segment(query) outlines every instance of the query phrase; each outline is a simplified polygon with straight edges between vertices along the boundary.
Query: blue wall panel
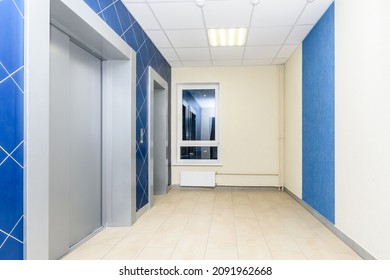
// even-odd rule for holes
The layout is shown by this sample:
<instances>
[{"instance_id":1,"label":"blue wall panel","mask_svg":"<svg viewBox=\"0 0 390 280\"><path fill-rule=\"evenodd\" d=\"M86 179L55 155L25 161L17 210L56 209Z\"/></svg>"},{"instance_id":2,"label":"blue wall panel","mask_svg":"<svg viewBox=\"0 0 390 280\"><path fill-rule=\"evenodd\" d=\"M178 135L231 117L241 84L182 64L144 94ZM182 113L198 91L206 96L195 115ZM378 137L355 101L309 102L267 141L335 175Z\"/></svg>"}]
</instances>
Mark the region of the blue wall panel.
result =
<instances>
[{"instance_id":1,"label":"blue wall panel","mask_svg":"<svg viewBox=\"0 0 390 280\"><path fill-rule=\"evenodd\" d=\"M0 259L23 259L23 137L24 71L24 0L4 0L0 2Z\"/></svg>"},{"instance_id":2,"label":"blue wall panel","mask_svg":"<svg viewBox=\"0 0 390 280\"><path fill-rule=\"evenodd\" d=\"M303 157L303 200L305 201L330 221L335 223L335 137L334 133L335 129L334 103L335 95L335 83L334 79L335 75L334 38L334 4L332 4L317 24L303 42L303 86L302 101Z\"/></svg>"},{"instance_id":3,"label":"blue wall panel","mask_svg":"<svg viewBox=\"0 0 390 280\"><path fill-rule=\"evenodd\" d=\"M150 66L168 82L170 89L171 77L171 67L151 41L138 23L128 11L122 2L118 0L84 0L125 42L137 52L137 62L136 79L137 83L136 90L137 118L136 122L137 132L137 154L136 167L137 179L136 202L138 210L148 203L149 196L148 189L149 180L148 175L148 143L149 139L147 134L149 121L148 118L148 102L147 98L148 80L148 66ZM140 130L142 127L145 131L144 142L140 144Z\"/></svg>"}]
</instances>

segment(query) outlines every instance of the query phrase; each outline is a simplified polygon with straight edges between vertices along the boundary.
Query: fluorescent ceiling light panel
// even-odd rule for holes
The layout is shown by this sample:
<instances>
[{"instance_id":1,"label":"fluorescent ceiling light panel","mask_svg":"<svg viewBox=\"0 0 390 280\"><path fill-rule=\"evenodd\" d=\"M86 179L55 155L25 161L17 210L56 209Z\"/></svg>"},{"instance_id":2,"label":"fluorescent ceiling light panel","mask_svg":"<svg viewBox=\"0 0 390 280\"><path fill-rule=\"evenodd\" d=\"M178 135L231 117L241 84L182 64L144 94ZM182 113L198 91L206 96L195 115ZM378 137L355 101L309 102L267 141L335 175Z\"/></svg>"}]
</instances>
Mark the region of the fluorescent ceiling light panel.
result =
<instances>
[{"instance_id":1,"label":"fluorescent ceiling light panel","mask_svg":"<svg viewBox=\"0 0 390 280\"><path fill-rule=\"evenodd\" d=\"M209 44L214 47L221 46L242 46L245 44L247 36L247 29L245 28L230 28L226 29L208 29Z\"/></svg>"}]
</instances>

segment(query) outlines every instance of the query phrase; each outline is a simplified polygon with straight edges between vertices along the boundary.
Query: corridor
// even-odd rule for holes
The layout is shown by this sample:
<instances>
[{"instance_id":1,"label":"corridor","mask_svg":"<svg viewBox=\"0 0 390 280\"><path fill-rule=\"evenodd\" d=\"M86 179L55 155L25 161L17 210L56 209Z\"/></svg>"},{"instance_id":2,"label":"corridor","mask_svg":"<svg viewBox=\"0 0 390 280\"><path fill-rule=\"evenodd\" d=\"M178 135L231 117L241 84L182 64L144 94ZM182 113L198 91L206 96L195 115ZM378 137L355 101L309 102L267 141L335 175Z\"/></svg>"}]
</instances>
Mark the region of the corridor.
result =
<instances>
[{"instance_id":1,"label":"corridor","mask_svg":"<svg viewBox=\"0 0 390 280\"><path fill-rule=\"evenodd\" d=\"M81 259L94 260L98 259L111 260L129 259L148 260L211 260L215 259L240 260L289 260L296 259L303 260L310 259L319 260L326 259L337 260L342 259L355 260L361 258L299 204L287 193L264 189L239 189L234 188L194 189L175 187L165 196L155 196L155 206L144 214L132 227L120 228L107 228L102 231L64 257L65 260L77 260Z\"/></svg>"}]
</instances>

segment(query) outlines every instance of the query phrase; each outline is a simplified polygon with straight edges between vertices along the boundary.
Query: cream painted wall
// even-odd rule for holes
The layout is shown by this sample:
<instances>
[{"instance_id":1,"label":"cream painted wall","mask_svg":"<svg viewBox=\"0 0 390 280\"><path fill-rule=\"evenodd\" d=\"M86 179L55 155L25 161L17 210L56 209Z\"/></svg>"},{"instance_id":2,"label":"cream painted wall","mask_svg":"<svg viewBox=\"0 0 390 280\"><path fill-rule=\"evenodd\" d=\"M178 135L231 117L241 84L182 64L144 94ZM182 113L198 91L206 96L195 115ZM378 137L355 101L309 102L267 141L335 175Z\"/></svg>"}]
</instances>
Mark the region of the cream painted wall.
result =
<instances>
[{"instance_id":1,"label":"cream painted wall","mask_svg":"<svg viewBox=\"0 0 390 280\"><path fill-rule=\"evenodd\" d=\"M368 2L363 0L351 0L349 1L337 1L335 18L336 44L336 97L335 101L336 127L336 226L376 258L381 259L390 259L390 112L389 108L390 100L390 59L389 55L390 43L390 18L388 14L390 10L390 0L377 0Z\"/></svg>"},{"instance_id":2,"label":"cream painted wall","mask_svg":"<svg viewBox=\"0 0 390 280\"><path fill-rule=\"evenodd\" d=\"M284 186L300 198L302 198L302 45L300 45L285 65L285 101L284 105L285 111L285 129L284 174Z\"/></svg>"},{"instance_id":3,"label":"cream painted wall","mask_svg":"<svg viewBox=\"0 0 390 280\"><path fill-rule=\"evenodd\" d=\"M172 68L172 184L180 184L180 171L215 171L221 173L266 174L277 174L273 176L233 175L217 175L217 185L246 186L279 186L279 180L279 78L279 66L267 66L265 67L216 67ZM176 151L177 127L177 95L176 84L181 83L192 83L195 82L220 82L220 148L221 166L184 166L174 164L177 158Z\"/></svg>"}]
</instances>

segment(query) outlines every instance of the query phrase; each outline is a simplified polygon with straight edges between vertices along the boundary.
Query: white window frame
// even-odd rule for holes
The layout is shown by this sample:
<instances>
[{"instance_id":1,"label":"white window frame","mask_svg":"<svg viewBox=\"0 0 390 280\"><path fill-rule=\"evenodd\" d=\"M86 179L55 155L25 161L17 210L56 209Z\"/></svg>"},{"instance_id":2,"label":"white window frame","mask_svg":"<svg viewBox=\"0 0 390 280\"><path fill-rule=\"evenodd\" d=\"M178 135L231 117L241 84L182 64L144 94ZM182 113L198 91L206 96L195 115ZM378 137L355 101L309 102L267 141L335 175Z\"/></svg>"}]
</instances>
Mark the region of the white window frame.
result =
<instances>
[{"instance_id":1,"label":"white window frame","mask_svg":"<svg viewBox=\"0 0 390 280\"><path fill-rule=\"evenodd\" d=\"M220 84L217 82L211 82L209 83L183 83L177 84L177 108L176 112L177 116L177 150L176 148L177 155L176 159L178 165L221 165L220 134L220 117L219 100ZM187 90L190 89L196 90L209 89L215 89L215 140L209 141L205 141L183 140L182 137L182 94L183 90ZM205 159L181 159L181 147L208 147L210 146L217 147L217 160Z\"/></svg>"}]
</instances>

